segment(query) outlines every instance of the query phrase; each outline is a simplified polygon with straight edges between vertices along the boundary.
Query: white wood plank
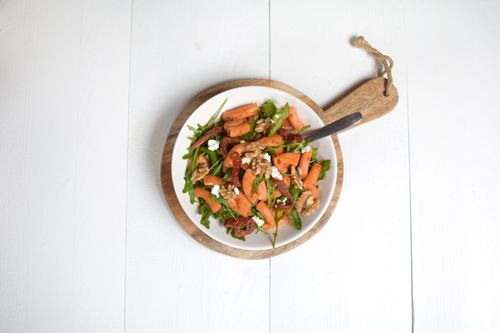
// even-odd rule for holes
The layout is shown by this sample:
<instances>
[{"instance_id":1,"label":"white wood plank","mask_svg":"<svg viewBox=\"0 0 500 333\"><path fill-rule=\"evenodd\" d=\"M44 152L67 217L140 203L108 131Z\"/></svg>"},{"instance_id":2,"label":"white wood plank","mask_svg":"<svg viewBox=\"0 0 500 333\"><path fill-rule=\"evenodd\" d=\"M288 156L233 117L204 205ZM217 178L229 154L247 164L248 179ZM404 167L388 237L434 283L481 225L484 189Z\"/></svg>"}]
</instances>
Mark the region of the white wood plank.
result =
<instances>
[{"instance_id":1,"label":"white wood plank","mask_svg":"<svg viewBox=\"0 0 500 333\"><path fill-rule=\"evenodd\" d=\"M409 93L414 272L415 332L500 332L500 266L500 208L499 204L500 192L500 109L498 103L498 79L500 75L500 54L498 20L500 16L500 3L492 1L444 1L429 3L410 1L409 10L412 14L408 25ZM419 17L425 17L425 25L420 22Z\"/></svg>"},{"instance_id":2,"label":"white wood plank","mask_svg":"<svg viewBox=\"0 0 500 333\"><path fill-rule=\"evenodd\" d=\"M104 0L80 2L52 1L3 1L0 5L0 62L1 66L0 97L0 332L123 332L125 248L124 244L125 216L126 164L129 39L131 6L129 1Z\"/></svg>"},{"instance_id":3,"label":"white wood plank","mask_svg":"<svg viewBox=\"0 0 500 333\"><path fill-rule=\"evenodd\" d=\"M340 200L332 219L320 233L300 248L271 260L271 332L411 332L411 318L410 222L406 93L404 10L397 1L380 1L334 2L318 1L308 2L271 0L271 77L295 86L322 105L328 105L334 98L354 84L375 74L374 61L362 51L349 46L349 38L361 33L375 46L395 59L395 81L400 93L400 103L392 113L381 119L342 134L340 138L345 160L345 178Z\"/></svg>"},{"instance_id":4,"label":"white wood plank","mask_svg":"<svg viewBox=\"0 0 500 333\"><path fill-rule=\"evenodd\" d=\"M269 273L267 260L246 261L225 256L209 250L190 238L176 222L164 201L159 182L159 166L165 140L171 124L187 102L199 91L225 80L248 77L268 77L268 3L264 0L248 2L242 1L184 1L168 2L152 1L134 1L132 49L129 157L126 316L126 331L131 332L263 332L268 331Z\"/></svg>"}]
</instances>

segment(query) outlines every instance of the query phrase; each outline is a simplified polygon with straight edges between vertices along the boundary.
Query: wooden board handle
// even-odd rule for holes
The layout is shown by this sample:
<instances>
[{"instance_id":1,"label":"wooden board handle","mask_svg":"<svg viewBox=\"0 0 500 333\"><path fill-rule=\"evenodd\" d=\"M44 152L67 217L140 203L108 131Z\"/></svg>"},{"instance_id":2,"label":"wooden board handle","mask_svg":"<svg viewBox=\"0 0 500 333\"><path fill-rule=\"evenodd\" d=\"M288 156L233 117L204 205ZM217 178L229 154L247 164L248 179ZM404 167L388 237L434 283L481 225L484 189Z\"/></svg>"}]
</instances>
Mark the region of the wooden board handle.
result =
<instances>
[{"instance_id":1,"label":"wooden board handle","mask_svg":"<svg viewBox=\"0 0 500 333\"><path fill-rule=\"evenodd\" d=\"M357 112L362 113L363 119L354 125L354 127L375 119L391 111L396 105L398 101L398 92L393 84L388 91L388 96L384 96L385 84L386 78L379 77L365 82L356 88L346 96L327 109L322 117L326 124L330 123L350 114Z\"/></svg>"}]
</instances>

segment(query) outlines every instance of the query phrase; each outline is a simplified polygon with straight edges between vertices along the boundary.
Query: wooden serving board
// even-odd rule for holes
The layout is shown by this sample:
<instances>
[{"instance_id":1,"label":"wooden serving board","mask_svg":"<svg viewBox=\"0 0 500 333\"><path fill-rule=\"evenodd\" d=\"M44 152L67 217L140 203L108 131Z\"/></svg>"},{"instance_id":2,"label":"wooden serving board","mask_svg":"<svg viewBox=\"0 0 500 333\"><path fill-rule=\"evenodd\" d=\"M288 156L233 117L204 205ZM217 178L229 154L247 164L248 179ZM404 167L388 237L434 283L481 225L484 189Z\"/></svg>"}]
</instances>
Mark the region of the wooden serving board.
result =
<instances>
[{"instance_id":1,"label":"wooden serving board","mask_svg":"<svg viewBox=\"0 0 500 333\"><path fill-rule=\"evenodd\" d=\"M318 222L307 232L296 240L273 249L263 250L248 250L231 247L213 239L199 229L183 210L175 193L171 173L172 152L181 128L190 115L205 101L215 95L230 89L245 86L265 86L275 88L289 93L300 99L314 110L325 123L329 123L357 110L363 114L363 119L358 124L374 119L390 111L397 102L397 92L393 86L388 92L393 96L389 98L377 98L383 94L385 83L384 78L380 77L366 82L331 107L325 111L308 97L297 90L285 84L276 81L261 79L244 79L222 83L212 87L198 94L181 113L176 119L171 128L167 138L161 163L161 183L164 195L174 215L185 231L201 244L213 250L235 257L247 259L259 259L271 257L288 251L300 245L319 232L329 220L338 202L342 186L344 169L342 153L339 141L336 134L331 136L335 149L337 163L336 168L336 183L333 196L325 212Z\"/></svg>"}]
</instances>

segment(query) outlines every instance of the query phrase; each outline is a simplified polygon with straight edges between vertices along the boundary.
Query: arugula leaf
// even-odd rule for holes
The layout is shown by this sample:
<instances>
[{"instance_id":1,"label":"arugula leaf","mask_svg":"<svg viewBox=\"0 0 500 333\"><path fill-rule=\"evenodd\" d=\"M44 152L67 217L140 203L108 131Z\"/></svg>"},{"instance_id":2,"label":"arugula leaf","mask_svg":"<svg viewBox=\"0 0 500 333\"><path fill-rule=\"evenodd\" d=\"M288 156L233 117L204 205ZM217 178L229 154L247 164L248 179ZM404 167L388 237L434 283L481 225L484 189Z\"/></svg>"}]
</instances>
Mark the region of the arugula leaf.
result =
<instances>
[{"instance_id":1,"label":"arugula leaf","mask_svg":"<svg viewBox=\"0 0 500 333\"><path fill-rule=\"evenodd\" d=\"M223 206L223 210L227 212L232 218L236 217L238 214L231 209L224 198L220 195L221 196L216 197L212 195L212 198L217 201Z\"/></svg>"},{"instance_id":2,"label":"arugula leaf","mask_svg":"<svg viewBox=\"0 0 500 333\"><path fill-rule=\"evenodd\" d=\"M293 221L294 225L294 227L298 230L300 230L302 227L302 221L300 216L298 212L294 209L293 208L290 215Z\"/></svg>"},{"instance_id":3,"label":"arugula leaf","mask_svg":"<svg viewBox=\"0 0 500 333\"><path fill-rule=\"evenodd\" d=\"M302 133L311 127L311 125L307 125L303 127L299 132L300 133Z\"/></svg>"},{"instance_id":4,"label":"arugula leaf","mask_svg":"<svg viewBox=\"0 0 500 333\"><path fill-rule=\"evenodd\" d=\"M200 204L198 208L198 213L202 216L201 219L200 223L208 229L209 229L210 225L210 222L209 217L210 217L212 213L210 207L202 200L200 200Z\"/></svg>"},{"instance_id":5,"label":"arugula leaf","mask_svg":"<svg viewBox=\"0 0 500 333\"><path fill-rule=\"evenodd\" d=\"M303 190L299 188L295 187L290 187L289 191L293 198L294 202L298 200L298 198Z\"/></svg>"},{"instance_id":6,"label":"arugula leaf","mask_svg":"<svg viewBox=\"0 0 500 333\"><path fill-rule=\"evenodd\" d=\"M268 207L271 207L273 202L271 198L274 191L275 187L270 181L269 178L266 178L266 184L268 200Z\"/></svg>"},{"instance_id":7,"label":"arugula leaf","mask_svg":"<svg viewBox=\"0 0 500 333\"><path fill-rule=\"evenodd\" d=\"M266 117L271 117L276 113L277 109L277 108L274 103L270 100L267 100L260 108L260 112Z\"/></svg>"},{"instance_id":8,"label":"arugula leaf","mask_svg":"<svg viewBox=\"0 0 500 333\"><path fill-rule=\"evenodd\" d=\"M321 162L321 167L320 174L318 178L318 180L321 180L325 178L326 172L330 170L331 166L331 161L329 160L325 160Z\"/></svg>"},{"instance_id":9,"label":"arugula leaf","mask_svg":"<svg viewBox=\"0 0 500 333\"><path fill-rule=\"evenodd\" d=\"M269 132L268 136L272 136L275 135L280 128L284 120L288 117L289 113L289 107L288 102L284 107L275 112L273 116L273 120L274 122L273 126Z\"/></svg>"},{"instance_id":10,"label":"arugula leaf","mask_svg":"<svg viewBox=\"0 0 500 333\"><path fill-rule=\"evenodd\" d=\"M249 123L250 127L250 131L244 135L242 137L243 140L248 140L248 141L253 139L255 132L254 134L254 129L256 124L260 117L258 112L254 117L252 121L252 122Z\"/></svg>"},{"instance_id":11,"label":"arugula leaf","mask_svg":"<svg viewBox=\"0 0 500 333\"><path fill-rule=\"evenodd\" d=\"M311 157L310 164L311 165L315 163L318 163L317 154L317 148L313 148L313 152Z\"/></svg>"},{"instance_id":12,"label":"arugula leaf","mask_svg":"<svg viewBox=\"0 0 500 333\"><path fill-rule=\"evenodd\" d=\"M212 164L212 165L218 161L219 157L219 155L217 151L212 151L208 149L205 147L199 147L200 151L208 156L209 160L210 160L210 164Z\"/></svg>"},{"instance_id":13,"label":"arugula leaf","mask_svg":"<svg viewBox=\"0 0 500 333\"><path fill-rule=\"evenodd\" d=\"M263 177L261 176L256 176L252 184L252 193L255 193L257 190L258 186L263 179Z\"/></svg>"},{"instance_id":14,"label":"arugula leaf","mask_svg":"<svg viewBox=\"0 0 500 333\"><path fill-rule=\"evenodd\" d=\"M226 98L217 110L214 115L212 115L208 122L204 125L202 125L198 124L196 128L190 125L186 126L193 132L193 134L189 139L193 142L195 141L207 132L215 123L218 117L220 112L226 103L227 102L227 98Z\"/></svg>"}]
</instances>

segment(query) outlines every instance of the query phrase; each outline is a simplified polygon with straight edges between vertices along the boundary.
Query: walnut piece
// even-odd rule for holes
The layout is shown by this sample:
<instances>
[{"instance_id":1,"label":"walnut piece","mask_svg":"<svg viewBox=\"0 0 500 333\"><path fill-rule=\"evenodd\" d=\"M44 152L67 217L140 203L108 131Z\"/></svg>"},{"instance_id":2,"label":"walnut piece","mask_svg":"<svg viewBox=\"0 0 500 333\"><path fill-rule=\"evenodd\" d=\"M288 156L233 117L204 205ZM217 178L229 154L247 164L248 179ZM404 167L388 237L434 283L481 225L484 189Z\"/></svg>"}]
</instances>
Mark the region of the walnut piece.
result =
<instances>
[{"instance_id":1,"label":"walnut piece","mask_svg":"<svg viewBox=\"0 0 500 333\"><path fill-rule=\"evenodd\" d=\"M267 178L270 178L272 170L272 166L270 161L263 157L266 155L264 153L260 153L259 155L252 159L251 165L251 169L255 172L256 176L263 176Z\"/></svg>"},{"instance_id":2,"label":"walnut piece","mask_svg":"<svg viewBox=\"0 0 500 333\"><path fill-rule=\"evenodd\" d=\"M245 155L248 158L252 159L260 155L263 150L265 147L259 142L252 142L248 145L247 150L247 151Z\"/></svg>"},{"instance_id":3,"label":"walnut piece","mask_svg":"<svg viewBox=\"0 0 500 333\"><path fill-rule=\"evenodd\" d=\"M270 130L273 125L271 118L264 118L266 119L261 119L257 120L254 130L258 133L266 133Z\"/></svg>"},{"instance_id":4,"label":"walnut piece","mask_svg":"<svg viewBox=\"0 0 500 333\"><path fill-rule=\"evenodd\" d=\"M309 216L318 208L320 203L320 199L319 198L315 198L313 197L311 192L309 191L304 191L300 196L296 202L295 204L295 208L299 213L300 214L304 216Z\"/></svg>"},{"instance_id":5,"label":"walnut piece","mask_svg":"<svg viewBox=\"0 0 500 333\"><path fill-rule=\"evenodd\" d=\"M300 167L291 166L291 181L294 186L300 189L302 189L303 185L301 178L301 172L302 174Z\"/></svg>"},{"instance_id":6,"label":"walnut piece","mask_svg":"<svg viewBox=\"0 0 500 333\"><path fill-rule=\"evenodd\" d=\"M221 187L219 192L222 197L227 201L230 200L234 200L236 197L236 193L234 192L235 186L231 184L227 184L229 185L224 185Z\"/></svg>"},{"instance_id":7,"label":"walnut piece","mask_svg":"<svg viewBox=\"0 0 500 333\"><path fill-rule=\"evenodd\" d=\"M320 199L318 198L313 198L312 203L303 210L302 213L303 216L309 216L319 207L320 203Z\"/></svg>"},{"instance_id":8,"label":"walnut piece","mask_svg":"<svg viewBox=\"0 0 500 333\"><path fill-rule=\"evenodd\" d=\"M209 173L209 165L208 160L203 156L205 155L200 155L198 158L196 168L193 173L191 179L192 183L195 183L203 179L203 177Z\"/></svg>"}]
</instances>

